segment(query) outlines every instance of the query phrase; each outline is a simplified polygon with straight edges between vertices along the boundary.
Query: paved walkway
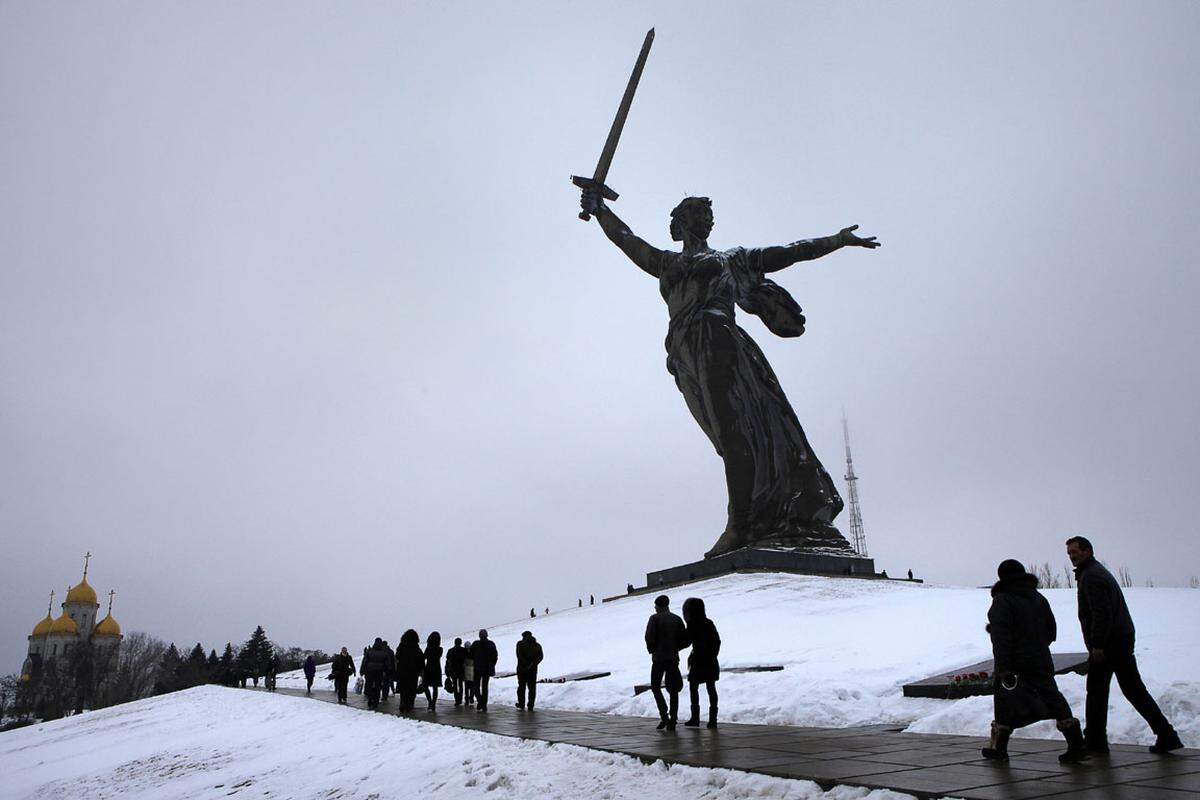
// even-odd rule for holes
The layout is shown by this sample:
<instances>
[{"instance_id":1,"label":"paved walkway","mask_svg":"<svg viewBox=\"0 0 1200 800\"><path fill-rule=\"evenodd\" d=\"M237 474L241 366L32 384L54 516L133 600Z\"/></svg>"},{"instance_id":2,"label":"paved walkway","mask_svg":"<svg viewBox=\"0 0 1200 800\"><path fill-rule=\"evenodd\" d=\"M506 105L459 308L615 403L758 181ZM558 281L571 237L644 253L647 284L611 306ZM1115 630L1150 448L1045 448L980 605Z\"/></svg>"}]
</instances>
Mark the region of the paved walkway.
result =
<instances>
[{"instance_id":1,"label":"paved walkway","mask_svg":"<svg viewBox=\"0 0 1200 800\"><path fill-rule=\"evenodd\" d=\"M724 723L715 731L679 727L675 732L655 731L656 719L542 709L526 712L512 708L509 687L493 683L493 702L486 715L469 708L457 709L442 697L436 713L420 709L406 716L416 720L514 737L569 744L630 755L646 761L731 769L813 781L827 789L837 784L890 789L926 798L956 797L977 800L1023 800L1027 798L1135 800L1200 800L1200 750L1185 750L1171 756L1154 756L1141 746L1116 745L1108 757L1095 757L1082 765L1060 766L1056 756L1064 747L1062 741L1013 739L1010 744L1011 761L1005 766L981 759L978 753L985 740L974 737L901 733L893 726L830 729ZM365 697L351 694L350 705L366 711ZM332 692L319 691L312 698L336 703ZM390 697L380 710L396 714L395 697ZM303 690L279 689L277 693L304 696Z\"/></svg>"}]
</instances>

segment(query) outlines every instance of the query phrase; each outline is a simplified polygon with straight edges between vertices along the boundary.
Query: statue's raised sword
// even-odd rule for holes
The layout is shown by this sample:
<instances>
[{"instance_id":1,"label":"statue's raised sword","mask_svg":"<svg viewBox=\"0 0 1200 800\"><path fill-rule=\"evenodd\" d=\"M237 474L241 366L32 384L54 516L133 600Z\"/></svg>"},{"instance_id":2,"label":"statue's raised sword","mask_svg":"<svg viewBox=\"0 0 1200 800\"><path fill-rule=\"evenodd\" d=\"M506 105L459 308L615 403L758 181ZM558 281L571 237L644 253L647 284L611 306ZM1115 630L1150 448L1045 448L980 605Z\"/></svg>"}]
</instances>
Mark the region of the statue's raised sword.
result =
<instances>
[{"instance_id":1,"label":"statue's raised sword","mask_svg":"<svg viewBox=\"0 0 1200 800\"><path fill-rule=\"evenodd\" d=\"M579 188L585 190L589 189L597 191L604 199L615 201L619 195L604 183L646 61L656 33L653 28L648 31L607 138L592 178L572 176L571 181ZM590 213L581 210L578 217L585 221L590 220Z\"/></svg>"}]
</instances>

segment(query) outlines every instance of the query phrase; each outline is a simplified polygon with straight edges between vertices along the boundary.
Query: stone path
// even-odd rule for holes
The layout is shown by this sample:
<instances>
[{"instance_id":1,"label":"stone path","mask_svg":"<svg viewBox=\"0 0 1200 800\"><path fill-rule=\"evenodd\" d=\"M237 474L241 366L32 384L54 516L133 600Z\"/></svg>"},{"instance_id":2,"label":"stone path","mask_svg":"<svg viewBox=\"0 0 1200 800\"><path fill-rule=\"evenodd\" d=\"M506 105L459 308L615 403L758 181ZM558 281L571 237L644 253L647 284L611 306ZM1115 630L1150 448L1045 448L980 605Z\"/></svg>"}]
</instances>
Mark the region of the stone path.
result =
<instances>
[{"instance_id":1,"label":"stone path","mask_svg":"<svg viewBox=\"0 0 1200 800\"><path fill-rule=\"evenodd\" d=\"M1116 745L1108 757L1095 757L1082 765L1060 766L1056 756L1064 747L1061 741L1013 739L1010 744L1011 761L1005 766L981 759L978 753L985 740L974 737L901 733L893 726L832 729L725 723L716 730L680 728L673 732L656 732L654 719L545 709L528 712L513 708L510 687L493 684L493 703L487 713L455 708L442 697L436 713L419 709L408 718L507 736L568 744L630 755L646 761L740 770L787 778L812 780L827 789L837 784L890 789L925 798L955 797L976 800L1022 800L1029 798L1128 800L1200 800L1200 750L1184 750L1167 757L1151 755L1143 746ZM349 705L367 711L364 696L350 694ZM337 702L332 692L318 691L312 699ZM396 714L395 698L391 696L380 710ZM279 689L277 693L304 696L303 690Z\"/></svg>"}]
</instances>

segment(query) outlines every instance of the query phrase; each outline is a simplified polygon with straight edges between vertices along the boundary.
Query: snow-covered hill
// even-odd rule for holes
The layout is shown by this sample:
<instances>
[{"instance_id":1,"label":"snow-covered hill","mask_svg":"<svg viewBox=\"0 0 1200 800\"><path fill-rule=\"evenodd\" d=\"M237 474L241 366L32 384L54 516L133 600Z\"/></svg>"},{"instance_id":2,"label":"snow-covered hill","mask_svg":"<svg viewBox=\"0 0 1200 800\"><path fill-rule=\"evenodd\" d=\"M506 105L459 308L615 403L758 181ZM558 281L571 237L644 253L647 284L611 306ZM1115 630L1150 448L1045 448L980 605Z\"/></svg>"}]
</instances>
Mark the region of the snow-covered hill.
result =
<instances>
[{"instance_id":1,"label":"snow-covered hill","mask_svg":"<svg viewBox=\"0 0 1200 800\"><path fill-rule=\"evenodd\" d=\"M992 714L990 697L948 701L902 698L902 684L990 657L990 646L984 627L990 596L986 590L905 583L776 574L729 575L668 591L676 612L688 596L702 597L723 638L721 665L780 664L784 672L723 675L719 685L722 717L734 721L830 726L894 722L918 731L985 735ZM648 680L649 662L641 640L654 597L643 595L488 628L502 655L499 669L512 669L514 645L523 630L531 630L545 648L542 678L584 670L611 671L611 678L539 687L539 703L546 707L647 715L656 714L650 694L633 697L632 685ZM1137 625L1139 664L1149 687L1190 746L1200 746L1200 594L1200 589L1128 589L1126 595ZM1073 590L1045 591L1059 621L1058 652L1083 651ZM1109 731L1113 741L1149 744L1153 737L1114 686ZM1078 715L1083 715L1084 678L1071 675L1058 681ZM515 680L496 680L493 691L507 699L515 689ZM1026 735L1054 737L1049 723L1026 730ZM296 674L282 677L280 685L303 686L303 678ZM395 644L401 630L381 629L379 633ZM330 684L318 677L317 687L328 688Z\"/></svg>"},{"instance_id":2,"label":"snow-covered hill","mask_svg":"<svg viewBox=\"0 0 1200 800\"><path fill-rule=\"evenodd\" d=\"M823 793L816 784L730 771L644 764L634 758L565 745L550 745L424 723L299 698L208 686L0 733L0 799L9 800L40 798L146 800L181 798L271 797L293 800L381 800L487 798L495 800L605 798L617 800L773 797L788 800L889 800L907 795L842 788Z\"/></svg>"}]
</instances>

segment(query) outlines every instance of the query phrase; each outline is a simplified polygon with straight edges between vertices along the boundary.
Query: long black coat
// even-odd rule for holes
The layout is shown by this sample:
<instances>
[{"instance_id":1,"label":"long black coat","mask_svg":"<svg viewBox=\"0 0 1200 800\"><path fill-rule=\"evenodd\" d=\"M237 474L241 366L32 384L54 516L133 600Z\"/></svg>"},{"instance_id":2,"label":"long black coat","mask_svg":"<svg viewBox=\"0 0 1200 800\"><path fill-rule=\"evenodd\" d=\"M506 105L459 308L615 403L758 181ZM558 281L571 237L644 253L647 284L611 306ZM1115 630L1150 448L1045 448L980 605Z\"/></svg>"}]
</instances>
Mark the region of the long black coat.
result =
<instances>
[{"instance_id":1,"label":"long black coat","mask_svg":"<svg viewBox=\"0 0 1200 800\"><path fill-rule=\"evenodd\" d=\"M331 666L331 673L335 679L347 679L356 672L352 657L347 654L340 653L334 656Z\"/></svg>"},{"instance_id":2,"label":"long black coat","mask_svg":"<svg viewBox=\"0 0 1200 800\"><path fill-rule=\"evenodd\" d=\"M498 657L498 653L495 643L489 639L482 639L473 643L470 650L474 665L474 673L476 678L487 676L494 676Z\"/></svg>"},{"instance_id":3,"label":"long black coat","mask_svg":"<svg viewBox=\"0 0 1200 800\"><path fill-rule=\"evenodd\" d=\"M997 674L1008 672L1029 675L1054 675L1054 667L1049 647L1056 639L1056 622L1048 602L1037 590L1037 579L1034 575L1024 574L1013 578L998 581L991 590L993 601L988 613L988 630L991 638L995 663L994 669Z\"/></svg>"},{"instance_id":4,"label":"long black coat","mask_svg":"<svg viewBox=\"0 0 1200 800\"><path fill-rule=\"evenodd\" d=\"M687 628L692 647L688 660L688 680L700 683L719 680L720 672L718 657L721 641L714 623L706 618L695 622Z\"/></svg>"},{"instance_id":5,"label":"long black coat","mask_svg":"<svg viewBox=\"0 0 1200 800\"><path fill-rule=\"evenodd\" d=\"M425 665L425 655L422 651L418 641L403 641L398 645L395 655L395 659L397 680L406 684L414 684L424 671Z\"/></svg>"},{"instance_id":6,"label":"long black coat","mask_svg":"<svg viewBox=\"0 0 1200 800\"><path fill-rule=\"evenodd\" d=\"M440 645L428 645L424 653L424 659L423 678L425 685L436 687L440 685L442 681L441 660L443 649Z\"/></svg>"},{"instance_id":7,"label":"long black coat","mask_svg":"<svg viewBox=\"0 0 1200 800\"><path fill-rule=\"evenodd\" d=\"M651 615L648 621L645 633L645 639L647 650L652 656L653 663L666 664L679 662L679 651L687 647L689 642L685 625L680 617L669 611L663 610Z\"/></svg>"},{"instance_id":8,"label":"long black coat","mask_svg":"<svg viewBox=\"0 0 1200 800\"><path fill-rule=\"evenodd\" d=\"M543 649L533 636L519 640L515 646L516 668L518 675L536 675L537 669L543 658Z\"/></svg>"},{"instance_id":9,"label":"long black coat","mask_svg":"<svg viewBox=\"0 0 1200 800\"><path fill-rule=\"evenodd\" d=\"M464 676L464 661L468 652L465 647L461 645L454 645L447 651L445 659L445 672L447 677L461 680Z\"/></svg>"},{"instance_id":10,"label":"long black coat","mask_svg":"<svg viewBox=\"0 0 1200 800\"><path fill-rule=\"evenodd\" d=\"M373 645L365 651L359 671L365 676L372 675L383 675L388 672L391 661L391 650L381 644L377 647Z\"/></svg>"},{"instance_id":11,"label":"long black coat","mask_svg":"<svg viewBox=\"0 0 1200 800\"><path fill-rule=\"evenodd\" d=\"M1078 614L1085 643L1089 649L1104 649L1113 638L1130 638L1135 634L1134 624L1125 601L1120 585L1108 570L1094 558L1090 558L1075 570L1077 581Z\"/></svg>"}]
</instances>

